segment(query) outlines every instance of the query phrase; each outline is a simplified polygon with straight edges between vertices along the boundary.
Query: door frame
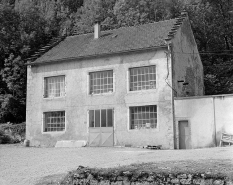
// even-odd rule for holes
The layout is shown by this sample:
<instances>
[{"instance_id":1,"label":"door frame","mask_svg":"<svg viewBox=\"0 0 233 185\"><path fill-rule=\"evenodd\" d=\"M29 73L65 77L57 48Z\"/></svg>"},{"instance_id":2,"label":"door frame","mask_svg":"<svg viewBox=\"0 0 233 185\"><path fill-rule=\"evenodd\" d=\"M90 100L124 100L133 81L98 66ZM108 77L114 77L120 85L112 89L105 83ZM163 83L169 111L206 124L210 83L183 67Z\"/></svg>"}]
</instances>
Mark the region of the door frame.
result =
<instances>
[{"instance_id":1,"label":"door frame","mask_svg":"<svg viewBox=\"0 0 233 185\"><path fill-rule=\"evenodd\" d=\"M180 133L179 132L179 122L183 121L187 121L188 123L189 130L190 136L190 147L191 145L190 149L194 148L192 146L192 134L191 123L189 119L187 118L179 118L177 119L176 120L176 133L175 131L176 138L175 136L176 140L176 148L179 149L180 149L179 142Z\"/></svg>"},{"instance_id":2,"label":"door frame","mask_svg":"<svg viewBox=\"0 0 233 185\"><path fill-rule=\"evenodd\" d=\"M114 139L115 135L115 109L111 107L107 108L103 108L95 109L96 108L91 109L87 109L87 120L86 125L87 123L86 127L87 125L86 129L87 127L87 145L90 146L90 142L89 144L90 138L90 128L99 128L100 130L99 135L100 133L100 142L101 140L101 132L102 134L101 128L112 128L113 139L113 143L112 147L116 146L115 145L115 137ZM113 122L112 127L101 127L101 123L100 122L100 127L90 127L89 122L89 110L101 110L103 109L112 109L113 117L112 116ZM97 147L101 147L103 146L99 146Z\"/></svg>"}]
</instances>

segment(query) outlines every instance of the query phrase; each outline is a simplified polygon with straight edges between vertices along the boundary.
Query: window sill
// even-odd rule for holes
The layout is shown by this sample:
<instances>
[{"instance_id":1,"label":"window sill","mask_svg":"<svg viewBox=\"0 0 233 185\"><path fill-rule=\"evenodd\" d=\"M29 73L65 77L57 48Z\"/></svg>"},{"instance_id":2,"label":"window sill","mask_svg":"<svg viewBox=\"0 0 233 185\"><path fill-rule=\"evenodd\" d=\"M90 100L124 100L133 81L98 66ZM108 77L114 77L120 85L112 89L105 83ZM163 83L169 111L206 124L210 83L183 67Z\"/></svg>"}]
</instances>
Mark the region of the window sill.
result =
<instances>
[{"instance_id":1,"label":"window sill","mask_svg":"<svg viewBox=\"0 0 233 185\"><path fill-rule=\"evenodd\" d=\"M153 132L157 132L160 130L157 128L147 128L143 129L128 129L129 132L141 132L139 131L143 132L147 132L148 131Z\"/></svg>"},{"instance_id":2,"label":"window sill","mask_svg":"<svg viewBox=\"0 0 233 185\"><path fill-rule=\"evenodd\" d=\"M47 132L42 132L42 134L47 134L54 135L59 134L57 135L62 134L63 134L67 131L63 130L65 131L61 131Z\"/></svg>"},{"instance_id":3,"label":"window sill","mask_svg":"<svg viewBox=\"0 0 233 185\"><path fill-rule=\"evenodd\" d=\"M110 92L112 93L108 93L94 94L89 94L87 95L91 97L94 96L110 96L115 94L115 92Z\"/></svg>"},{"instance_id":4,"label":"window sill","mask_svg":"<svg viewBox=\"0 0 233 185\"><path fill-rule=\"evenodd\" d=\"M62 96L60 97L49 97L47 98L43 97L43 100L51 100L62 99L66 98L66 96Z\"/></svg>"},{"instance_id":5,"label":"window sill","mask_svg":"<svg viewBox=\"0 0 233 185\"><path fill-rule=\"evenodd\" d=\"M132 91L128 91L127 94L133 94L137 93L141 94L153 92L157 91L157 88L153 89L148 89L144 90Z\"/></svg>"}]
</instances>

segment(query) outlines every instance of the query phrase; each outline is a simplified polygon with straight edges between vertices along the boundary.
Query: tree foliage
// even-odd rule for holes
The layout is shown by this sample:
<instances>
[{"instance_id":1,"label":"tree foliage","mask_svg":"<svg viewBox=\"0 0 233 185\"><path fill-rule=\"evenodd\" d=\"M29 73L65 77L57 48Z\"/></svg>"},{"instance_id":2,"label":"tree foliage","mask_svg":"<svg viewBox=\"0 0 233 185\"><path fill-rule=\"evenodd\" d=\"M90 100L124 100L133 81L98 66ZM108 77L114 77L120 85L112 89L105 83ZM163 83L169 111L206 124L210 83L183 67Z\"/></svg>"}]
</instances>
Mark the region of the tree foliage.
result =
<instances>
[{"instance_id":1,"label":"tree foliage","mask_svg":"<svg viewBox=\"0 0 233 185\"><path fill-rule=\"evenodd\" d=\"M96 19L101 20L101 25L103 30L118 28L124 26L130 26L148 23L158 21L164 20L176 17L179 15L184 5L178 0L165 1L163 0L102 0L85 0L84 4L76 14L76 28L79 33L87 33L93 31L93 25Z\"/></svg>"},{"instance_id":2,"label":"tree foliage","mask_svg":"<svg viewBox=\"0 0 233 185\"><path fill-rule=\"evenodd\" d=\"M30 2L24 4L25 6L19 10L16 10L11 6L7 4L1 5L0 12L0 44L1 42L0 49L0 68L0 85L1 83L0 92L0 122L4 122L8 121L15 122L21 122L25 120L26 104L26 59L36 50L42 45L48 42L52 35L56 35L56 33L53 33L53 27L51 26L51 22L47 21L42 15L40 9L32 3Z\"/></svg>"},{"instance_id":3,"label":"tree foliage","mask_svg":"<svg viewBox=\"0 0 233 185\"><path fill-rule=\"evenodd\" d=\"M124 26L131 26L174 18L179 16L182 10L187 10L190 20L204 67L205 89L207 94L225 94L233 92L233 60L231 52L233 49L233 15L228 13L233 10L233 2L230 0L190 0L189 2L184 0L84 0L14 0L0 0L0 102L0 123L9 121L14 122L21 122L25 120L26 95L26 68L25 64L28 57L42 46L48 43L51 38L64 34L71 34L75 29L77 33L87 33L93 31L93 25L96 20L101 21L102 30L114 29Z\"/></svg>"},{"instance_id":4,"label":"tree foliage","mask_svg":"<svg viewBox=\"0 0 233 185\"><path fill-rule=\"evenodd\" d=\"M205 81L205 94L209 95L216 94L226 94L233 93L233 55L232 57L233 43L232 41L233 37L233 16L229 13L233 8L233 1L215 0L203 0L198 5L186 7L189 13L190 19L193 29L194 35L196 39L199 51L201 54L202 61L204 66Z\"/></svg>"},{"instance_id":5,"label":"tree foliage","mask_svg":"<svg viewBox=\"0 0 233 185\"><path fill-rule=\"evenodd\" d=\"M0 5L0 39L0 70L3 66L5 57L10 53L16 51L16 46L20 41L20 34L19 27L20 21L19 14L16 12L11 8L7 6L2 5L1 7Z\"/></svg>"},{"instance_id":6,"label":"tree foliage","mask_svg":"<svg viewBox=\"0 0 233 185\"><path fill-rule=\"evenodd\" d=\"M12 122L21 122L25 120L26 106L26 66L27 58L41 47L49 42L53 38L64 33L64 29L67 33L72 30L74 20L74 16L78 8L82 6L83 0L54 0L50 1L42 0L22 0L18 1L2 0L0 2L0 123L9 121Z\"/></svg>"}]
</instances>

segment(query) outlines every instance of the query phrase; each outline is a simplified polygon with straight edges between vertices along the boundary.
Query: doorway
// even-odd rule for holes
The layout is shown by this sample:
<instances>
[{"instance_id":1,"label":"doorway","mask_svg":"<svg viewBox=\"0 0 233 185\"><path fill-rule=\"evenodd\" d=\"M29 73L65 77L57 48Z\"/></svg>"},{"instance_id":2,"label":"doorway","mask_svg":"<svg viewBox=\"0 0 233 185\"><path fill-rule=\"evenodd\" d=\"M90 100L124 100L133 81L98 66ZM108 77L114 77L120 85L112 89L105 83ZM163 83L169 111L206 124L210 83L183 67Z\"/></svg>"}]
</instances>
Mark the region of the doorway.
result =
<instances>
[{"instance_id":1,"label":"doorway","mask_svg":"<svg viewBox=\"0 0 233 185\"><path fill-rule=\"evenodd\" d=\"M187 120L183 120L178 122L179 132L179 149L191 149L191 141L190 126Z\"/></svg>"},{"instance_id":2,"label":"doorway","mask_svg":"<svg viewBox=\"0 0 233 185\"><path fill-rule=\"evenodd\" d=\"M114 145L114 136L113 121L114 113L113 109L100 109L96 110L89 110L89 146L95 146L95 147L99 146L103 147L104 146L109 147Z\"/></svg>"}]
</instances>

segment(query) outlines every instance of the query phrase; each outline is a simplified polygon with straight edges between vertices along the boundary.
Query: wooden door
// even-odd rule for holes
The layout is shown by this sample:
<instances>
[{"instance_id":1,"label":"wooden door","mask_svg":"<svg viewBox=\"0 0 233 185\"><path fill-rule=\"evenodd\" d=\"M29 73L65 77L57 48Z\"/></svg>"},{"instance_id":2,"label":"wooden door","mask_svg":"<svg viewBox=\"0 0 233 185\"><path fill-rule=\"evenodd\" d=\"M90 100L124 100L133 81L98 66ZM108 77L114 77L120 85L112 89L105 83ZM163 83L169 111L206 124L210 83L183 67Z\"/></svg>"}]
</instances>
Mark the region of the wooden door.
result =
<instances>
[{"instance_id":1,"label":"wooden door","mask_svg":"<svg viewBox=\"0 0 233 185\"><path fill-rule=\"evenodd\" d=\"M99 146L100 144L101 136L101 132L100 128L89 128L89 146Z\"/></svg>"},{"instance_id":2,"label":"wooden door","mask_svg":"<svg viewBox=\"0 0 233 185\"><path fill-rule=\"evenodd\" d=\"M114 142L113 137L113 127L102 127L101 130L101 141L100 146L107 146L105 147L109 146L113 146L113 140Z\"/></svg>"},{"instance_id":3,"label":"wooden door","mask_svg":"<svg viewBox=\"0 0 233 185\"><path fill-rule=\"evenodd\" d=\"M190 129L188 121L179 121L179 149L189 149L191 148L190 137Z\"/></svg>"}]
</instances>

